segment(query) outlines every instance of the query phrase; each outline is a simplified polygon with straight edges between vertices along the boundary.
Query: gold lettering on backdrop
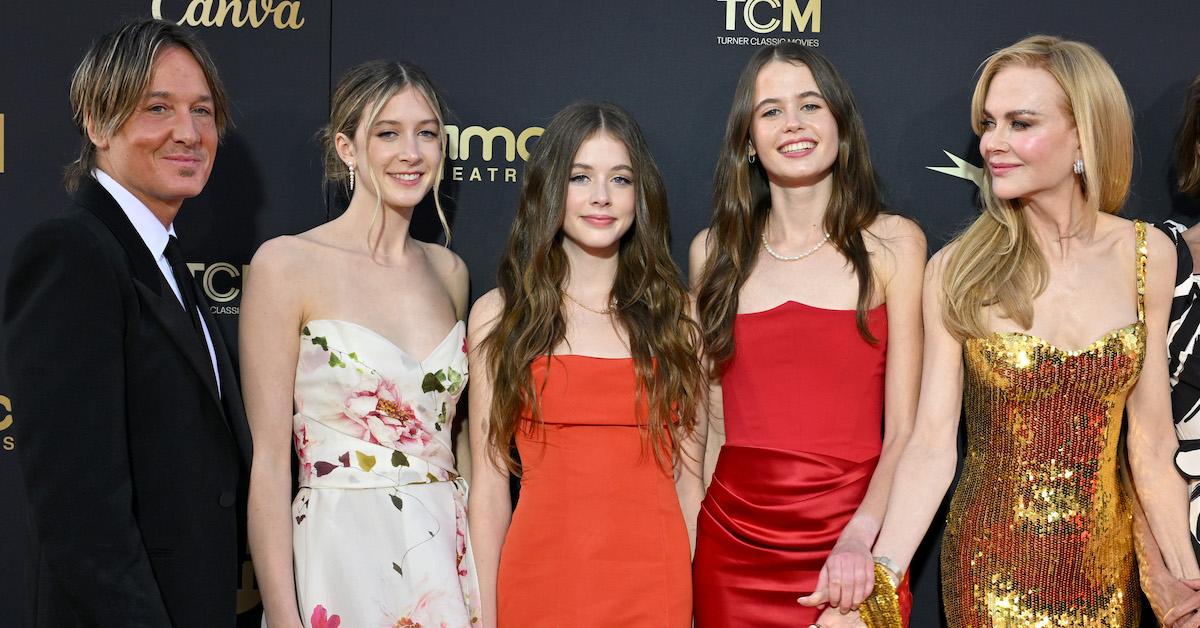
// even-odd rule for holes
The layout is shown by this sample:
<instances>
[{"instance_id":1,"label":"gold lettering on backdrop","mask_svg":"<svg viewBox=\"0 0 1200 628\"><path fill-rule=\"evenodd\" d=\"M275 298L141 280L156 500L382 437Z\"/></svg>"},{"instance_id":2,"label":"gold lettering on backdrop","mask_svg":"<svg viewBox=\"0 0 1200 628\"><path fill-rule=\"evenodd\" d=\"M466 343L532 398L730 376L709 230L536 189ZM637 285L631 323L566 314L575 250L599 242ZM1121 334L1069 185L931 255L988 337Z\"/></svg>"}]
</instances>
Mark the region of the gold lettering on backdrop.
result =
<instances>
[{"instance_id":1,"label":"gold lettering on backdrop","mask_svg":"<svg viewBox=\"0 0 1200 628\"><path fill-rule=\"evenodd\" d=\"M477 160L488 162L503 160L514 163L518 156L523 160L528 160L530 156L529 144L531 140L540 136L545 132L543 127L528 127L517 134L509 128L500 126L489 128L475 125L462 128L447 124L445 128L448 159L468 161L475 154ZM513 167L496 167L469 165L454 165L449 168L449 179L457 181L517 182L517 169ZM503 145L497 146L497 141ZM472 148L473 142L477 148Z\"/></svg>"},{"instance_id":2,"label":"gold lettering on backdrop","mask_svg":"<svg viewBox=\"0 0 1200 628\"><path fill-rule=\"evenodd\" d=\"M754 10L757 5L763 2L767 2L774 8L778 8L780 4L779 0L748 0L745 5L743 14L746 25L755 32L760 33L768 33L774 31L778 26L781 21L777 18L772 17L766 23L761 23L756 20Z\"/></svg>"},{"instance_id":3,"label":"gold lettering on backdrop","mask_svg":"<svg viewBox=\"0 0 1200 628\"><path fill-rule=\"evenodd\" d=\"M240 283L233 280L246 274L250 268L246 264L240 269L229 262L217 262L210 265L190 261L187 265L193 276L199 275L202 287L207 298L211 301L217 303L226 303L238 297L240 293ZM219 274L227 277L228 289L220 290L215 279Z\"/></svg>"},{"instance_id":4,"label":"gold lettering on backdrop","mask_svg":"<svg viewBox=\"0 0 1200 628\"><path fill-rule=\"evenodd\" d=\"M232 279L240 276L240 272L234 265L224 262L219 262L208 266L203 275L203 287L206 294L210 300L220 303L224 303L232 300L238 296L240 289L231 285L229 289L219 293L214 285L213 276L219 272L226 275Z\"/></svg>"},{"instance_id":5,"label":"gold lettering on backdrop","mask_svg":"<svg viewBox=\"0 0 1200 628\"><path fill-rule=\"evenodd\" d=\"M503 149L505 159L510 162L515 161L517 154L525 161L529 158L528 141L533 138L541 136L544 132L543 127L530 127L524 130L517 136L507 127L494 127L490 129L479 126L470 126L460 130L456 125L447 125L445 129L447 136L447 151L450 159L469 159L471 155L471 140L478 138L481 145L481 158L486 161L492 161L494 153L494 146L498 137L504 141Z\"/></svg>"},{"instance_id":6,"label":"gold lettering on backdrop","mask_svg":"<svg viewBox=\"0 0 1200 628\"><path fill-rule=\"evenodd\" d=\"M793 19L797 25L795 29L803 33L811 23L811 32L820 33L821 17L821 0L808 0L804 11L800 12L797 0L785 0L785 6L783 28L785 32L793 32Z\"/></svg>"},{"instance_id":7,"label":"gold lettering on backdrop","mask_svg":"<svg viewBox=\"0 0 1200 628\"><path fill-rule=\"evenodd\" d=\"M11 400L6 396L0 394L0 407L3 411L3 417L0 421L0 433L13 425L12 406ZM13 451L15 448L15 436L4 436L0 441L0 448L4 451Z\"/></svg>"},{"instance_id":8,"label":"gold lettering on backdrop","mask_svg":"<svg viewBox=\"0 0 1200 628\"><path fill-rule=\"evenodd\" d=\"M519 135L517 143L517 149L522 159L527 161L530 157L530 153L527 145L529 140L535 137L540 137L544 132L544 128L540 127L529 127Z\"/></svg>"},{"instance_id":9,"label":"gold lettering on backdrop","mask_svg":"<svg viewBox=\"0 0 1200 628\"><path fill-rule=\"evenodd\" d=\"M505 140L504 147L506 160L510 162L514 161L516 156L515 147L516 139L509 129L502 127L495 127L489 130L479 126L470 126L462 131L458 143L458 157L452 156L454 158L460 157L464 160L469 159L471 138L478 137L482 140L482 159L486 161L492 161L494 141L498 136Z\"/></svg>"},{"instance_id":10,"label":"gold lettering on backdrop","mask_svg":"<svg viewBox=\"0 0 1200 628\"><path fill-rule=\"evenodd\" d=\"M221 27L228 23L235 28L240 28L248 25L252 28L259 28L269 20L278 29L290 29L297 30L303 27L305 19L300 16L301 0L200 0L191 0L183 15L176 23L192 26ZM162 12L162 0L152 0L152 16L157 19L164 19Z\"/></svg>"},{"instance_id":11,"label":"gold lettering on backdrop","mask_svg":"<svg viewBox=\"0 0 1200 628\"><path fill-rule=\"evenodd\" d=\"M821 0L717 0L725 3L725 30L732 31L736 29L738 13L738 5L742 3L742 22L751 30L757 33L769 33L781 28L786 32L811 30L814 34L821 31ZM782 7L782 20L776 16L778 12L758 11L760 4L766 4L777 10ZM771 14L765 21L760 18L760 13ZM800 2L806 2L802 11Z\"/></svg>"},{"instance_id":12,"label":"gold lettering on backdrop","mask_svg":"<svg viewBox=\"0 0 1200 628\"><path fill-rule=\"evenodd\" d=\"M3 410L3 418L0 418L0 431L6 430L12 425L13 421L11 400L6 396L0 394L0 406Z\"/></svg>"},{"instance_id":13,"label":"gold lettering on backdrop","mask_svg":"<svg viewBox=\"0 0 1200 628\"><path fill-rule=\"evenodd\" d=\"M261 595L257 588L253 566L251 561L247 560L242 565L240 586L237 592L236 613L241 614L253 610L261 600Z\"/></svg>"}]
</instances>

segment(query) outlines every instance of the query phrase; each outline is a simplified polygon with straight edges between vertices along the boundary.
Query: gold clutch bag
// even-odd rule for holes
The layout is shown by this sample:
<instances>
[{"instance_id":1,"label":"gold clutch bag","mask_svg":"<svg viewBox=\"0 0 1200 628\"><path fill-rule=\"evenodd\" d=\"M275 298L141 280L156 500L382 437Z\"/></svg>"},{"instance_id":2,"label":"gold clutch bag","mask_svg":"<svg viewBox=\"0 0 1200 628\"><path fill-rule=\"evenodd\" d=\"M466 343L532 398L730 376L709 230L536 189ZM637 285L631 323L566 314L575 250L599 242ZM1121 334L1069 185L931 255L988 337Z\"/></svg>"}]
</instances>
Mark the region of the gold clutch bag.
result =
<instances>
[{"instance_id":1,"label":"gold clutch bag","mask_svg":"<svg viewBox=\"0 0 1200 628\"><path fill-rule=\"evenodd\" d=\"M877 562L874 566L874 587L871 593L859 608L859 615L868 628L902 628L903 624L896 587L892 579L892 574L882 565Z\"/></svg>"}]
</instances>

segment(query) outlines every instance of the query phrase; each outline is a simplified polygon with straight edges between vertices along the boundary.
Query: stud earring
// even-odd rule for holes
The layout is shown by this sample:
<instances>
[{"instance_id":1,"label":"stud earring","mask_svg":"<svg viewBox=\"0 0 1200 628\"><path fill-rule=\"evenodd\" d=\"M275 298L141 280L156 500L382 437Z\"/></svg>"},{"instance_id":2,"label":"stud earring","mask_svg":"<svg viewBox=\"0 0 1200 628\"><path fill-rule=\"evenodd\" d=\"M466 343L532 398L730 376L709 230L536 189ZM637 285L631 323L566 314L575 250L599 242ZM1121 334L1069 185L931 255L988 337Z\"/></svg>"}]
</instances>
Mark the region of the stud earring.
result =
<instances>
[{"instance_id":1,"label":"stud earring","mask_svg":"<svg viewBox=\"0 0 1200 628\"><path fill-rule=\"evenodd\" d=\"M1073 172L1077 175L1082 175L1084 172L1084 163L1082 159L1079 159L1073 162Z\"/></svg>"}]
</instances>

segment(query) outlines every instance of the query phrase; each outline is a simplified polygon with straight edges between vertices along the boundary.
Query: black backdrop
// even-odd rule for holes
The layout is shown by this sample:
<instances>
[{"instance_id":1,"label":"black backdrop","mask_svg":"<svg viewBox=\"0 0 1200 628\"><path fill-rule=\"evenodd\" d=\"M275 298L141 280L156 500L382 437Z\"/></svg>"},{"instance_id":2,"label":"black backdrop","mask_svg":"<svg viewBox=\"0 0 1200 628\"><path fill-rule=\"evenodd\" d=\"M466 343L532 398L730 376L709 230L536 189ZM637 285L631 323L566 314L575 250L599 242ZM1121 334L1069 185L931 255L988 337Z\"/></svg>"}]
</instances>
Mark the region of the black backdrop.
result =
<instances>
[{"instance_id":1,"label":"black backdrop","mask_svg":"<svg viewBox=\"0 0 1200 628\"><path fill-rule=\"evenodd\" d=\"M439 2L435 0L127 0L44 2L5 0L0 6L0 277L7 274L11 247L27 228L61 205L60 169L76 154L79 138L70 121L67 91L71 71L93 37L130 17L154 15L192 25L213 52L233 100L235 128L226 136L205 194L187 203L176 224L224 331L234 338L243 267L262 240L316 226L338 208L322 191L319 149L312 137L328 116L328 95L340 72L371 57L405 58L425 67L451 105L451 153L445 192L452 208L453 247L470 266L473 298L489 289L514 206L525 153L552 113L580 98L615 100L639 118L663 172L672 202L675 258L683 266L687 243L708 220L713 166L737 73L758 46L784 38L815 46L838 66L855 90L891 207L921 222L934 250L974 214L972 183L928 168L956 166L943 150L977 165L981 162L969 126L968 105L976 67L989 52L1037 31L1088 40L1114 65L1136 110L1136 183L1125 214L1157 221L1181 207L1171 194L1170 149L1187 83L1200 69L1200 6L1194 0L1057 2L1014 0L1001 4L967 0L705 0L570 2ZM0 565L21 565L26 508L14 452L22 445L6 429L22 419L20 400L7 397L4 365L0 365ZM915 566L916 627L940 622L934 530ZM0 577L0 625L20 617L25 574L10 567ZM416 232L427 239L438 237L437 222L427 207L418 212ZM242 591L249 625L257 596L248 567ZM66 525L88 525L84 514Z\"/></svg>"}]
</instances>

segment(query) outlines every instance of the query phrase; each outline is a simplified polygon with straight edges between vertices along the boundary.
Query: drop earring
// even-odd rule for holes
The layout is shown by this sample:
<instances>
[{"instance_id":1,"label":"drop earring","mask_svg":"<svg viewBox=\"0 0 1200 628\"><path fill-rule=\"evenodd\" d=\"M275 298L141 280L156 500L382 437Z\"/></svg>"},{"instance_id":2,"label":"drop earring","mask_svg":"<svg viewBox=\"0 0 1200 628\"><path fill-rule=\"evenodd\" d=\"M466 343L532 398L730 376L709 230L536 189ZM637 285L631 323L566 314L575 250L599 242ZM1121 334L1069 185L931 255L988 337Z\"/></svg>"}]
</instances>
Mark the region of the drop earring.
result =
<instances>
[{"instance_id":1,"label":"drop earring","mask_svg":"<svg viewBox=\"0 0 1200 628\"><path fill-rule=\"evenodd\" d=\"M347 163L349 171L349 189L352 193L355 188L355 169L353 164Z\"/></svg>"}]
</instances>

